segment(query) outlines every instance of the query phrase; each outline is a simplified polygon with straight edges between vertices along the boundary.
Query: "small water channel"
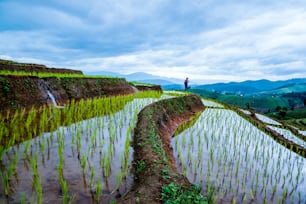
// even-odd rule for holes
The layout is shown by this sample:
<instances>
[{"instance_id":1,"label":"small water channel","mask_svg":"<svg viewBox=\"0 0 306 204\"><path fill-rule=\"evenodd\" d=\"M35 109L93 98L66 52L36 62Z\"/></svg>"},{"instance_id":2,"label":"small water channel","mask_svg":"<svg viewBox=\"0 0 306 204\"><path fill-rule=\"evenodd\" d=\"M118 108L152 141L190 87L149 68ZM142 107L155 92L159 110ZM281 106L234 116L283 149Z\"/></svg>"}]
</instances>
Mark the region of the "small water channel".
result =
<instances>
[{"instance_id":1,"label":"small water channel","mask_svg":"<svg viewBox=\"0 0 306 204\"><path fill-rule=\"evenodd\" d=\"M276 142L270 137L234 112L234 111L223 109L213 109L207 108L201 115L195 124L172 139L171 144L173 148L177 168L182 174L186 175L190 182L200 184L203 188L203 192L213 192L215 203L306 203L306 159L289 150Z\"/></svg>"},{"instance_id":2,"label":"small water channel","mask_svg":"<svg viewBox=\"0 0 306 204\"><path fill-rule=\"evenodd\" d=\"M62 126L51 132L46 132L35 138L10 147L4 154L0 163L1 182L0 189L0 203L39 203L41 194L43 203L61 203L67 195L69 200L73 200L73 203L94 203L98 201L104 203L108 203L113 200L122 196L129 191L133 182L133 176L131 171L133 156L133 150L130 144L132 138L133 130L136 124L138 112L145 106L160 99L146 98L135 99L127 103L123 109L113 114L93 118L74 123L68 126ZM68 191L65 196L64 184L67 183ZM160 98L168 97L164 96Z\"/></svg>"}]
</instances>

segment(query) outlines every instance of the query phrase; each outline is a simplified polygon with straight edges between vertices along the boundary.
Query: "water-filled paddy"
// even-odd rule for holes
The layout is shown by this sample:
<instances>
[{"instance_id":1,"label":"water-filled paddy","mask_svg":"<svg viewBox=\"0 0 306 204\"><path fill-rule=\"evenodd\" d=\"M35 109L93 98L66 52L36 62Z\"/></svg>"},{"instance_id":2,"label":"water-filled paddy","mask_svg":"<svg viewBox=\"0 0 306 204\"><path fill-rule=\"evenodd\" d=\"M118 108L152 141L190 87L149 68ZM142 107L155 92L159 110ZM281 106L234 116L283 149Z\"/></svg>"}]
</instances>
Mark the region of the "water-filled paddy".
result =
<instances>
[{"instance_id":1,"label":"water-filled paddy","mask_svg":"<svg viewBox=\"0 0 306 204\"><path fill-rule=\"evenodd\" d=\"M203 192L214 191L214 195L216 203L244 203L306 203L306 159L289 150L276 142L270 137L234 112L234 111L222 109L211 109L207 108L201 115L194 125L172 139L172 144L177 167L179 171L186 175L191 182L200 184L203 188Z\"/></svg>"},{"instance_id":2,"label":"water-filled paddy","mask_svg":"<svg viewBox=\"0 0 306 204\"><path fill-rule=\"evenodd\" d=\"M121 110L115 111L113 113L91 118L59 127L53 131L49 132L45 132L34 138L12 146L5 150L0 161L1 172L0 201L3 202L17 203L22 202L45 203L71 201L83 203L88 203L97 201L106 202L124 195L130 188L133 182L133 176L131 172L133 150L130 144L133 131L137 118L137 113L145 106L160 99L156 98L137 98L126 103ZM57 119L51 117L51 121ZM52 117L56 117L55 113Z\"/></svg>"}]
</instances>

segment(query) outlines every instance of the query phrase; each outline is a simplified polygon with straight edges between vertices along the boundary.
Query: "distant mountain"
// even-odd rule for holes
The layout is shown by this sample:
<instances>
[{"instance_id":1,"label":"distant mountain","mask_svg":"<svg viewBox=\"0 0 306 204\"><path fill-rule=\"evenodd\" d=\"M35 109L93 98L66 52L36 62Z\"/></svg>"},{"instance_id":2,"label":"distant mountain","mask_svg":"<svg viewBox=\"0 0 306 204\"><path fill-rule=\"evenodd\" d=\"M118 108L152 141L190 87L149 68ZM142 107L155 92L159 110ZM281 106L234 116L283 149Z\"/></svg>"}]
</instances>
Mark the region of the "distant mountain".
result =
<instances>
[{"instance_id":1,"label":"distant mountain","mask_svg":"<svg viewBox=\"0 0 306 204\"><path fill-rule=\"evenodd\" d=\"M155 84L163 86L167 86L168 85L173 84L173 82L161 79L148 79L146 80L135 80L138 82L142 83Z\"/></svg>"},{"instance_id":2,"label":"distant mountain","mask_svg":"<svg viewBox=\"0 0 306 204\"><path fill-rule=\"evenodd\" d=\"M155 76L147 73L141 72L138 72L134 73L126 75L125 76L128 81L137 81L152 80L161 79L161 77Z\"/></svg>"},{"instance_id":3,"label":"distant mountain","mask_svg":"<svg viewBox=\"0 0 306 204\"><path fill-rule=\"evenodd\" d=\"M96 76L107 76L118 77L122 78L120 77L124 77L124 75L114 72L104 71L100 71L96 72L84 72L85 75Z\"/></svg>"},{"instance_id":4,"label":"distant mountain","mask_svg":"<svg viewBox=\"0 0 306 204\"><path fill-rule=\"evenodd\" d=\"M250 81L239 82L221 83L205 85L200 85L195 87L198 89L203 89L211 91L214 91L222 93L226 93L245 94L253 94L265 92L269 91L270 92L274 92L272 91L288 85L296 85L306 83L306 78L301 78L299 79L293 79L282 81L274 81L264 80Z\"/></svg>"},{"instance_id":5,"label":"distant mountain","mask_svg":"<svg viewBox=\"0 0 306 204\"><path fill-rule=\"evenodd\" d=\"M121 74L114 72L101 71L97 72L85 72L86 75L93 75L98 76L100 75L105 76L109 76L126 78L127 81L131 81L138 82L156 84L161 85L165 85L178 83L182 83L180 79L171 78L163 77L158 76L142 72L138 72L130 74L124 75L125 74Z\"/></svg>"},{"instance_id":6,"label":"distant mountain","mask_svg":"<svg viewBox=\"0 0 306 204\"><path fill-rule=\"evenodd\" d=\"M306 78L298 78L294 79L280 81L272 81L264 79L260 80L251 81L251 80L240 82L219 83L213 84L200 85L192 84L192 88L199 89L203 89L209 91L221 93L245 94L249 95L256 94L274 94L281 93L298 92L303 91L305 86L299 84L306 84ZM138 72L130 74L121 74L114 72L102 71L97 72L85 72L86 75L99 75L126 78L127 81L155 84L161 85L163 89L170 90L180 90L184 89L183 84L183 80L179 79L158 76L142 72Z\"/></svg>"},{"instance_id":7,"label":"distant mountain","mask_svg":"<svg viewBox=\"0 0 306 204\"><path fill-rule=\"evenodd\" d=\"M306 83L301 83L303 84L291 84L285 85L273 90L269 91L261 92L264 94L281 94L290 93L295 92L293 93L302 92L306 92Z\"/></svg>"}]
</instances>

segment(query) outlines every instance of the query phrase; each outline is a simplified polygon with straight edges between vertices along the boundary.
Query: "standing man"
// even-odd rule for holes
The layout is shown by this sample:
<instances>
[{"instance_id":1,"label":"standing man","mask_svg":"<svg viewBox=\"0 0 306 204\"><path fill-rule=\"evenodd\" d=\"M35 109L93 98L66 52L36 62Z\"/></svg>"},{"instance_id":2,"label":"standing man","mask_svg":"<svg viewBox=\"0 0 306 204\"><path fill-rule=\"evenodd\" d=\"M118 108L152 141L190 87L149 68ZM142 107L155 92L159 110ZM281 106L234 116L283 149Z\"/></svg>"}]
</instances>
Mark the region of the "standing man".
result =
<instances>
[{"instance_id":1,"label":"standing man","mask_svg":"<svg viewBox=\"0 0 306 204\"><path fill-rule=\"evenodd\" d=\"M187 77L184 82L185 90L186 91L191 87L188 87L189 80L188 77Z\"/></svg>"}]
</instances>

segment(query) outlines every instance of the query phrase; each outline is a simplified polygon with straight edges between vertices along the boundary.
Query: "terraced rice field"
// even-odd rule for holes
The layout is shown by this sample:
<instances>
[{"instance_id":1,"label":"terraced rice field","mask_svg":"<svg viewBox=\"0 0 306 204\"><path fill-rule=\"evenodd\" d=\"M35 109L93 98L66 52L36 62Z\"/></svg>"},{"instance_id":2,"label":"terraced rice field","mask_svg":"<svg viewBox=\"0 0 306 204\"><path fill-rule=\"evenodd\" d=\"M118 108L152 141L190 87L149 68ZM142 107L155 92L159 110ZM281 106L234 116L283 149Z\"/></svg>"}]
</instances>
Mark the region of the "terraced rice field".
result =
<instances>
[{"instance_id":1,"label":"terraced rice field","mask_svg":"<svg viewBox=\"0 0 306 204\"><path fill-rule=\"evenodd\" d=\"M226 109L216 109L220 105L213 108L206 108L192 127L190 127L172 139L172 145L177 168L192 182L198 184L203 187L203 192L214 193L214 202L219 203L306 203L306 159L303 157L293 152L276 142L268 135L240 116L232 110ZM266 121L264 117L265 122L270 123L274 121ZM209 102L206 106L212 106Z\"/></svg>"}]
</instances>

